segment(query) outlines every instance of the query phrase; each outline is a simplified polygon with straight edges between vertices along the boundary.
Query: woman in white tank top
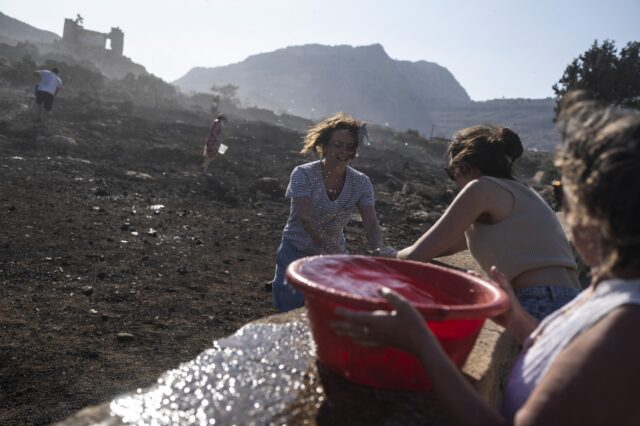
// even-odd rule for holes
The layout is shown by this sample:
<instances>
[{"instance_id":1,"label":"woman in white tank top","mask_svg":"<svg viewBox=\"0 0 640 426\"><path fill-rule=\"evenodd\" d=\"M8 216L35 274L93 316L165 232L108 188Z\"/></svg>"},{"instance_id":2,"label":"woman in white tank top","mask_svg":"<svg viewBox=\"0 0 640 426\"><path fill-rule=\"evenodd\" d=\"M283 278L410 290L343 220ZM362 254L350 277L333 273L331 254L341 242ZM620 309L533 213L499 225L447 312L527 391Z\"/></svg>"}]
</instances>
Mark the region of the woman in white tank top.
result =
<instances>
[{"instance_id":1,"label":"woman in white tank top","mask_svg":"<svg viewBox=\"0 0 640 426\"><path fill-rule=\"evenodd\" d=\"M531 315L540 320L573 299L580 291L573 251L555 213L535 191L514 179L511 170L513 162L523 154L523 147L518 135L508 128L480 124L457 132L448 149L449 165L445 171L461 190L457 196L439 220L413 244L397 253L398 258L428 262L434 258L455 253L468 248L485 273L489 274L491 266L496 265L510 280L522 305Z\"/></svg>"},{"instance_id":2,"label":"woman in white tank top","mask_svg":"<svg viewBox=\"0 0 640 426\"><path fill-rule=\"evenodd\" d=\"M381 292L396 311L371 313L340 310L336 312L346 320L333 324L335 331L365 345L393 345L416 355L431 378L434 390L456 423L472 425L640 425L640 406L637 402L640 375L640 219L640 112L600 106L586 99L583 91L566 96L559 116L564 142L555 162L562 174L565 212L575 246L586 264L592 267L592 284L574 300L538 324L519 304L505 275L492 268L492 276L510 295L512 306L510 312L495 320L503 325L523 343L523 349L509 377L501 412L483 401L447 357L419 314L404 298L385 288Z\"/></svg>"}]
</instances>

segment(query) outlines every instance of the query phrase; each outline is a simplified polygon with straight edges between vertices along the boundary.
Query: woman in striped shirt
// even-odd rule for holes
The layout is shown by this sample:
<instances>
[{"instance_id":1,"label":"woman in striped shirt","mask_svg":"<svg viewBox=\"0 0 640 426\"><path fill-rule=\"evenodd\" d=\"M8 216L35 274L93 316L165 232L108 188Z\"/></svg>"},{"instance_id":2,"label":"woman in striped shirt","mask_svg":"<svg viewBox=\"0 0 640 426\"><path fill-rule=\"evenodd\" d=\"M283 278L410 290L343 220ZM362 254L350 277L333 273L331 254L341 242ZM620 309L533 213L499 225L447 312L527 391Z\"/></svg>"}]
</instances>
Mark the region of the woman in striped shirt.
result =
<instances>
[{"instance_id":1,"label":"woman in striped shirt","mask_svg":"<svg viewBox=\"0 0 640 426\"><path fill-rule=\"evenodd\" d=\"M277 252L275 276L271 283L274 307L283 312L303 306L303 295L287 284L284 274L288 265L295 260L309 255L346 253L347 249L343 229L356 209L360 214L367 239L372 249L380 249L383 245L382 234L378 223L374 206L374 197L372 184L367 176L348 165L355 158L360 138L361 123L343 113L339 113L318 123L309 130L305 138L302 153L315 152L322 159L298 166L293 170L285 196L291 199L290 214L282 236L282 241Z\"/></svg>"}]
</instances>

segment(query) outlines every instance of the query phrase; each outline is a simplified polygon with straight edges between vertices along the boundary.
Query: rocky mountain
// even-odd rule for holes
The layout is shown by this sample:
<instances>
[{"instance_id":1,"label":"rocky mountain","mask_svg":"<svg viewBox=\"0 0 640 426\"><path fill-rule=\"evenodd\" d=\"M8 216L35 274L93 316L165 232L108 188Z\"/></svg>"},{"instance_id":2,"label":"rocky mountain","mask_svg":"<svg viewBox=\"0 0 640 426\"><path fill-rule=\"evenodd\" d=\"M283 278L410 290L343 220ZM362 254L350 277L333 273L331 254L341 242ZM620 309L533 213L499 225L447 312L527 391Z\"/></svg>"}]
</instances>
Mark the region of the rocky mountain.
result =
<instances>
[{"instance_id":1,"label":"rocky mountain","mask_svg":"<svg viewBox=\"0 0 640 426\"><path fill-rule=\"evenodd\" d=\"M470 98L464 89L447 69L436 64L424 61L414 62L392 60L379 44L358 47L344 46L326 46L314 44L284 48L273 52L254 55L239 63L213 68L194 68L174 83L183 90L208 91L212 84L233 84L239 87L238 97L246 103L287 113L312 118L318 118L343 110L363 119L400 128L416 128L424 132L431 124L430 111L437 107L448 107L470 104Z\"/></svg>"},{"instance_id":2,"label":"rocky mountain","mask_svg":"<svg viewBox=\"0 0 640 426\"><path fill-rule=\"evenodd\" d=\"M448 108L440 108L431 112L434 124L432 131L434 136L449 138L459 129L481 123L487 123L501 125L511 128L519 134L524 145L531 149L550 151L560 142L560 136L553 124L555 101L552 97L543 99L500 99L478 102L472 102L467 105Z\"/></svg>"},{"instance_id":3,"label":"rocky mountain","mask_svg":"<svg viewBox=\"0 0 640 426\"><path fill-rule=\"evenodd\" d=\"M415 129L427 136L450 137L456 130L470 125L488 122L508 126L521 134L524 143L529 147L550 151L557 143L559 138L553 126L553 99L507 99L478 102L472 101L464 89L447 69L437 64L425 61L411 62L391 59L380 44L359 47L345 46L326 46L314 44L286 48L252 56L239 63L211 68L196 67L173 83L185 91L209 92L210 86L232 84L238 86L238 98L245 104L315 119L341 111L346 111L361 119L401 129Z\"/></svg>"},{"instance_id":4,"label":"rocky mountain","mask_svg":"<svg viewBox=\"0 0 640 426\"><path fill-rule=\"evenodd\" d=\"M207 92L212 85L234 84L239 87L237 95L244 106L254 106L305 118L316 119L341 111L346 111L361 119L402 130L415 129L426 136L450 137L456 130L469 125L488 122L509 126L521 134L526 146L550 151L560 139L552 123L554 101L550 99L505 99L473 103L464 89L447 69L435 63L424 61L401 61L390 58L380 44L359 47L345 46L326 46L314 44L283 48L272 52L254 55L239 63L213 68L196 67L173 83L184 91ZM57 34L38 29L0 12L0 42L13 46L20 42L28 41L39 49L32 59L42 63L49 60L71 64L89 62L104 75L113 79L119 79L130 73L135 75L146 74L144 67L124 56L118 57L105 50L85 49L65 45Z\"/></svg>"},{"instance_id":5,"label":"rocky mountain","mask_svg":"<svg viewBox=\"0 0 640 426\"><path fill-rule=\"evenodd\" d=\"M28 41L32 43L54 43L52 42L61 38L53 32L41 30L23 22L13 18L0 12L0 41L9 44L14 44L21 41Z\"/></svg>"}]
</instances>

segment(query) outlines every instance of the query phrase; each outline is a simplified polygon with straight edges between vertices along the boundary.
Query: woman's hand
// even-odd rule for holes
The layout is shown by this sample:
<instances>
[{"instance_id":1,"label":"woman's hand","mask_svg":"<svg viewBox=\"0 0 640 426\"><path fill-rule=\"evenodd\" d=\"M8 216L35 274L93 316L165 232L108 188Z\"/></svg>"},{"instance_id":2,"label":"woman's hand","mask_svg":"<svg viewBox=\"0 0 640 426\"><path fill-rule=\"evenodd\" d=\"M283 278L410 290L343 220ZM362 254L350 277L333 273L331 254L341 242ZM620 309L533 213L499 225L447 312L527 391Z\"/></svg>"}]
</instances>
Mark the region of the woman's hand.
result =
<instances>
[{"instance_id":1,"label":"woman's hand","mask_svg":"<svg viewBox=\"0 0 640 426\"><path fill-rule=\"evenodd\" d=\"M376 251L379 256L390 258L396 258L398 253L398 250L393 247L389 246L385 246Z\"/></svg>"},{"instance_id":2,"label":"woman's hand","mask_svg":"<svg viewBox=\"0 0 640 426\"><path fill-rule=\"evenodd\" d=\"M321 246L323 250L324 254L345 254L344 250L341 248L337 242L330 238L323 232L322 235L323 237Z\"/></svg>"},{"instance_id":3,"label":"woman's hand","mask_svg":"<svg viewBox=\"0 0 640 426\"><path fill-rule=\"evenodd\" d=\"M537 326L539 322L529 314L522 306L518 300L513 289L506 276L494 265L490 271L492 280L491 282L503 290L507 295L509 299L509 309L504 313L490 319L511 332L521 344ZM468 271L470 274L482 277L483 276L473 271Z\"/></svg>"},{"instance_id":4,"label":"woman's hand","mask_svg":"<svg viewBox=\"0 0 640 426\"><path fill-rule=\"evenodd\" d=\"M393 307L394 311L357 312L337 307L335 313L346 320L332 322L332 326L337 335L349 337L356 343L367 346L391 346L403 350L416 356L427 374L439 399L457 424L489 424L502 425L506 423L495 410L480 398L469 382L460 372L458 368L446 354L432 333L427 327L424 318L402 297L388 288L382 288L378 291Z\"/></svg>"},{"instance_id":5,"label":"woman's hand","mask_svg":"<svg viewBox=\"0 0 640 426\"><path fill-rule=\"evenodd\" d=\"M379 291L380 295L386 299L393 307L393 311L378 311L370 312L354 311L338 307L335 312L339 316L345 319L345 321L335 321L331 324L337 335L348 337L358 344L365 346L392 346L416 355L422 351L426 342L435 341L435 337L427 327L424 319L419 312L408 303L402 296L387 288L383 287Z\"/></svg>"}]
</instances>

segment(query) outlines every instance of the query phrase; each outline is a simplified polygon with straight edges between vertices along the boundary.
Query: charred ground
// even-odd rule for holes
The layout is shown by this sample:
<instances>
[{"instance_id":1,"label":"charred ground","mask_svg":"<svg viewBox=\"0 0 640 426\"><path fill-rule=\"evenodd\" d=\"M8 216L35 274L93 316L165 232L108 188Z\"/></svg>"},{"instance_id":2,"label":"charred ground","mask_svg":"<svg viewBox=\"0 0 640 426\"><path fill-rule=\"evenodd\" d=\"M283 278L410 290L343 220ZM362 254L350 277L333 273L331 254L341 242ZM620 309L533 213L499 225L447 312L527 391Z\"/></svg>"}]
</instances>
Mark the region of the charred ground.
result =
<instances>
[{"instance_id":1,"label":"charred ground","mask_svg":"<svg viewBox=\"0 0 640 426\"><path fill-rule=\"evenodd\" d=\"M222 140L230 149L213 163L208 177L200 174L202 144L210 119L206 114L177 109L139 108L112 103L99 105L60 97L47 124L33 123L28 110L31 100L26 91L3 89L0 106L0 424L45 424L62 419L85 406L105 401L123 392L150 385L162 372L196 356L216 339L230 334L249 321L276 313L262 284L272 277L275 251L290 207L282 195L293 166L309 160L298 154L303 134L273 122L252 121L232 115ZM406 245L436 220L454 194L442 171L442 144L416 139L415 135L373 130L373 144L362 148L353 166L369 174L375 185L379 218L389 244ZM366 252L360 221L354 217L346 230L352 253Z\"/></svg>"}]
</instances>

